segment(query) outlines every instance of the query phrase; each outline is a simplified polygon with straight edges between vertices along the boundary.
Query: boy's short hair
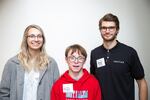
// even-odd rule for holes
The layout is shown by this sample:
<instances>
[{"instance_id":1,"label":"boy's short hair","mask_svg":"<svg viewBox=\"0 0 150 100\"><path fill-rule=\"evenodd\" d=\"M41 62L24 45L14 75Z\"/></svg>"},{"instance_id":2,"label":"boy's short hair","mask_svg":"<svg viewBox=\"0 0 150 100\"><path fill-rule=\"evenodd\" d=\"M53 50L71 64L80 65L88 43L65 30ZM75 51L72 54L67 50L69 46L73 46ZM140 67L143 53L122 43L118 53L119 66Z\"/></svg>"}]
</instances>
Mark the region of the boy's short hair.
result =
<instances>
[{"instance_id":1,"label":"boy's short hair","mask_svg":"<svg viewBox=\"0 0 150 100\"><path fill-rule=\"evenodd\" d=\"M70 45L70 46L66 48L65 55L66 58L68 55L68 53L71 49L72 51L72 53L70 54L72 54L77 51L78 51L78 53L83 55L85 58L86 60L87 56L87 53L85 49L80 45L78 44L73 44L75 45Z\"/></svg>"}]
</instances>

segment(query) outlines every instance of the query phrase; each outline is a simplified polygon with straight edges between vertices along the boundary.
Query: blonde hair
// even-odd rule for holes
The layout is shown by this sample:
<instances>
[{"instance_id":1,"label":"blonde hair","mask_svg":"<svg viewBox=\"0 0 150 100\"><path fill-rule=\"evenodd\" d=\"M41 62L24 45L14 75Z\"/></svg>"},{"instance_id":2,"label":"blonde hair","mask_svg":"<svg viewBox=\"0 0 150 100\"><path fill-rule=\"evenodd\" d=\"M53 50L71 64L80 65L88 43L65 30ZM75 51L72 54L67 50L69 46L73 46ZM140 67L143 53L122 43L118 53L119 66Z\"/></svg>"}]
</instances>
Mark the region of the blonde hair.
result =
<instances>
[{"instance_id":1,"label":"blonde hair","mask_svg":"<svg viewBox=\"0 0 150 100\"><path fill-rule=\"evenodd\" d=\"M23 66L27 71L30 71L32 68L30 63L29 62L31 58L28 48L27 40L28 32L31 28L35 28L41 32L43 37L43 44L40 50L39 56L38 54L35 61L36 66L35 64L36 69L40 70L41 69L42 69L47 66L47 65L49 62L48 56L45 49L45 38L44 33L41 27L37 25L31 24L33 25L30 25L25 29L22 42L21 45L21 51L18 55L18 58Z\"/></svg>"}]
</instances>

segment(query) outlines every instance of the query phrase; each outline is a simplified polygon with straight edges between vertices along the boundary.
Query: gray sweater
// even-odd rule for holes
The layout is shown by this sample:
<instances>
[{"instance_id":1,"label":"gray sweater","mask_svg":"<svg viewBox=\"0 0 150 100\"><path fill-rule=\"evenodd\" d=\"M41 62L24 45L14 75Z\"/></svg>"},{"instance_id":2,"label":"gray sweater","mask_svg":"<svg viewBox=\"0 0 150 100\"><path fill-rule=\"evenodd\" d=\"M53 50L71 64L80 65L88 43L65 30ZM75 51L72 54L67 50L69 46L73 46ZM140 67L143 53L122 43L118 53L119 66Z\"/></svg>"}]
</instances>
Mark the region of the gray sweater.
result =
<instances>
[{"instance_id":1,"label":"gray sweater","mask_svg":"<svg viewBox=\"0 0 150 100\"><path fill-rule=\"evenodd\" d=\"M0 85L0 100L23 100L23 96L24 78L24 73L25 73L24 69L21 65L17 57L18 56L12 57L14 58L9 59L5 65L2 76L2 79ZM59 70L56 61L52 58L50 58L50 62L47 67L40 72L39 82L37 92L37 100L50 100L50 93L53 83L58 79L59 75Z\"/></svg>"}]
</instances>

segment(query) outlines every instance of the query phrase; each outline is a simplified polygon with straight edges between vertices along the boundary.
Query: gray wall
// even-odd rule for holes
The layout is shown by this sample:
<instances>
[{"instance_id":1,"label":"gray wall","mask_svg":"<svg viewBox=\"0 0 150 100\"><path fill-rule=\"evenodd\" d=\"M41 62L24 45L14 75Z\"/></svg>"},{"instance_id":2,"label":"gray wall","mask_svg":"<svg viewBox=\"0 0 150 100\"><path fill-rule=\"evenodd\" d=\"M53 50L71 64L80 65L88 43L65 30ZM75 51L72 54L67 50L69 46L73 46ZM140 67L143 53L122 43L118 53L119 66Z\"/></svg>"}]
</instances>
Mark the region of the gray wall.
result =
<instances>
[{"instance_id":1,"label":"gray wall","mask_svg":"<svg viewBox=\"0 0 150 100\"><path fill-rule=\"evenodd\" d=\"M149 60L150 56L149 52L150 50L150 44L149 46L150 40L148 39L150 36L150 12L149 14L150 8L150 0L0 0L0 52L1 50L0 57L0 80L1 76L4 66L4 65L9 58L15 55L19 52L23 33L25 28L30 24L36 24L40 25L43 29L46 35L47 42L46 47L48 54L55 58L59 66L61 74L66 70L67 70L67 66L64 57L65 48L69 45L74 43L78 43L85 47L88 53L88 58L86 63L86 67L89 71L89 57L91 49L95 48L102 43L102 40L98 28L98 22L101 17L106 13L110 12L115 14L119 17L120 21L120 28L121 26L120 32L118 36L118 40L131 46L135 48L139 55L141 61L144 67L146 76L146 80L148 81L148 85L150 86L150 66L149 68L150 62ZM137 87L136 90L136 100L138 96L137 93Z\"/></svg>"}]
</instances>

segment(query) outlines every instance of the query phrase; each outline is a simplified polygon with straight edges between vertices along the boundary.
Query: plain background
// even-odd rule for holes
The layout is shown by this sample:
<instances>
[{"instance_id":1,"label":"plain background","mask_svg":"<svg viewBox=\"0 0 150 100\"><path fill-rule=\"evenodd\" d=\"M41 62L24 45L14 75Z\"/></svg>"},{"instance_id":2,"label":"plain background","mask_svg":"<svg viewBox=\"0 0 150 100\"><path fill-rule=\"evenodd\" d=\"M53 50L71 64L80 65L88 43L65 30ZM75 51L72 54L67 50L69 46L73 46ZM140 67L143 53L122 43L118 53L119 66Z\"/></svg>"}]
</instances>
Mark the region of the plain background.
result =
<instances>
[{"instance_id":1,"label":"plain background","mask_svg":"<svg viewBox=\"0 0 150 100\"><path fill-rule=\"evenodd\" d=\"M87 50L88 56L85 66L89 72L89 63L90 51L96 47L101 45L102 41L98 27L98 22L100 18L107 13L112 13L118 16L120 23L120 31L118 35L118 41L122 42L135 48L137 51L141 61L144 67L146 76L145 77L148 83L148 86L150 86L150 72L149 74L150 68L150 53L149 55L150 47L150 39L149 41L150 33L150 0L0 0L0 80L1 78L2 72L5 64L7 60L15 55L19 52L24 30L28 25L32 24L36 24L42 27L45 33L46 39L46 49L49 55L53 57L57 61L59 68L61 74L68 69L67 65L65 61L65 57L64 55L66 47L73 44L79 44L83 46ZM136 100L138 99L137 83L136 85Z\"/></svg>"}]
</instances>

